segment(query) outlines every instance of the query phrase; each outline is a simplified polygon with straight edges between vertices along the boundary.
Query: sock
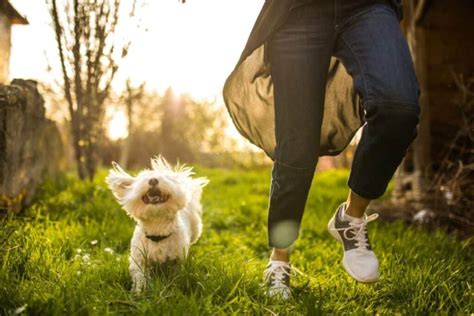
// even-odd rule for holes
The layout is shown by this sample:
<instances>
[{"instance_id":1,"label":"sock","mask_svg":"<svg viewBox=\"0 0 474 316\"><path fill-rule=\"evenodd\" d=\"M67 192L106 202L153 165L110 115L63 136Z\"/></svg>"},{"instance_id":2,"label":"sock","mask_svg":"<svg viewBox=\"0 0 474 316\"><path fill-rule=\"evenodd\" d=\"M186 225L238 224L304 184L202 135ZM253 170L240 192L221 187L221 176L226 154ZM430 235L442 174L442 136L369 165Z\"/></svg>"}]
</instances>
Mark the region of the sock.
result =
<instances>
[{"instance_id":1,"label":"sock","mask_svg":"<svg viewBox=\"0 0 474 316\"><path fill-rule=\"evenodd\" d=\"M340 214L341 214L341 219L345 221L350 221L361 222L364 220L361 218L356 217L346 214L346 210L347 204L344 204L344 206Z\"/></svg>"},{"instance_id":2,"label":"sock","mask_svg":"<svg viewBox=\"0 0 474 316\"><path fill-rule=\"evenodd\" d=\"M278 262L282 264L286 264L288 265L291 263L288 261L279 260L275 260L271 258L269 259L269 263L274 263Z\"/></svg>"}]
</instances>

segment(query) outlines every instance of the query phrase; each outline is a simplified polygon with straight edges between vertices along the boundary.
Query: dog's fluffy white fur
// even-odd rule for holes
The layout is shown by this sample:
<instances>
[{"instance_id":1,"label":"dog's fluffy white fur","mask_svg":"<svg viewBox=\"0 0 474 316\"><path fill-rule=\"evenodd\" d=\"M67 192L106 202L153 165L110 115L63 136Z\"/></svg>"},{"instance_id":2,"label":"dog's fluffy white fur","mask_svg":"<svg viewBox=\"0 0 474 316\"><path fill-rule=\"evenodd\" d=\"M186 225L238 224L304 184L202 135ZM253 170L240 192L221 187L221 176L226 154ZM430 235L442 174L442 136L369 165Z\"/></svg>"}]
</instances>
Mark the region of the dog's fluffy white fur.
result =
<instances>
[{"instance_id":1,"label":"dog's fluffy white fur","mask_svg":"<svg viewBox=\"0 0 474 316\"><path fill-rule=\"evenodd\" d=\"M200 237L202 229L202 207L200 201L203 187L209 182L206 178L193 178L192 168L178 165L173 168L163 157L159 156L151 160L152 168L141 171L138 175L132 176L125 172L118 164L114 163L106 179L107 184L123 208L137 223L131 242L130 265L130 271L133 283L133 290L139 291L145 288L148 268L152 263L163 263L168 260L183 259L187 256L190 245ZM158 241L151 240L159 236L164 239Z\"/></svg>"}]
</instances>

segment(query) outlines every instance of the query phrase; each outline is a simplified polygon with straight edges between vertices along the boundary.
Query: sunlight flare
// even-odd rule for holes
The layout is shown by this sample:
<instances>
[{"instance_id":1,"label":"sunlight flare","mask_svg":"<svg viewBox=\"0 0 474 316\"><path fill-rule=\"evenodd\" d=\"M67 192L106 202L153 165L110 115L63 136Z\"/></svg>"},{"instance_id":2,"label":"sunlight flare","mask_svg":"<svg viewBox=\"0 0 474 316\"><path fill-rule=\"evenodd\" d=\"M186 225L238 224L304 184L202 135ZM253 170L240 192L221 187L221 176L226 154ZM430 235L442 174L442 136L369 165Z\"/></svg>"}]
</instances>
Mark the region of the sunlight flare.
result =
<instances>
[{"instance_id":1,"label":"sunlight flare","mask_svg":"<svg viewBox=\"0 0 474 316\"><path fill-rule=\"evenodd\" d=\"M122 111L117 111L112 114L110 121L108 125L107 133L110 139L112 140L125 139L128 135L129 134L128 129L127 119L125 115Z\"/></svg>"}]
</instances>

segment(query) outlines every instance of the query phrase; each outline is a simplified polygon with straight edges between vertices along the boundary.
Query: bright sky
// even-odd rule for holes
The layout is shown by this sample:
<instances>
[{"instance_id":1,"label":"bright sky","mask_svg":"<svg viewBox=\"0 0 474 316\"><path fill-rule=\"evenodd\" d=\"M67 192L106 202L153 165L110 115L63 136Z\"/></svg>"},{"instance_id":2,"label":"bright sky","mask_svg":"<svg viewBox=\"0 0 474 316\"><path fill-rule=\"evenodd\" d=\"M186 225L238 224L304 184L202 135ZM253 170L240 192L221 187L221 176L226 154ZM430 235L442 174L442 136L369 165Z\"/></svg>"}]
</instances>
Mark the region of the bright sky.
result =
<instances>
[{"instance_id":1,"label":"bright sky","mask_svg":"<svg viewBox=\"0 0 474 316\"><path fill-rule=\"evenodd\" d=\"M185 5L177 0L148 0L145 9L140 11L142 20L141 29L129 35L133 37L130 52L120 69L113 88L119 92L126 78L130 77L137 85L145 81L148 89L162 92L171 85L176 92L187 92L197 98L211 98L222 102L221 91L226 78L232 70L239 57L258 14L263 4L263 0L187 0ZM12 37L12 51L10 63L10 78L29 78L48 83L52 82L51 74L47 72L48 60L57 65L58 59L54 34L50 25L50 19L45 0L10 0L17 10L27 18L30 24L26 26L14 26ZM109 130L112 138L126 137L127 132L124 128L125 117L121 112L113 118Z\"/></svg>"},{"instance_id":2,"label":"bright sky","mask_svg":"<svg viewBox=\"0 0 474 316\"><path fill-rule=\"evenodd\" d=\"M150 89L164 91L169 85L179 92L188 92L198 98L219 97L225 79L235 65L262 5L264 0L187 0L185 5L176 0L147 0L146 10L142 10L143 26L141 30L135 32L130 53L120 70L115 87L120 90L122 81L129 76L138 83L145 81ZM47 61L45 54L54 62L57 55L53 32L49 24L49 15L44 0L10 0L19 12L28 18L30 26L14 26L12 41L11 77L30 78L49 82L47 71Z\"/></svg>"}]
</instances>

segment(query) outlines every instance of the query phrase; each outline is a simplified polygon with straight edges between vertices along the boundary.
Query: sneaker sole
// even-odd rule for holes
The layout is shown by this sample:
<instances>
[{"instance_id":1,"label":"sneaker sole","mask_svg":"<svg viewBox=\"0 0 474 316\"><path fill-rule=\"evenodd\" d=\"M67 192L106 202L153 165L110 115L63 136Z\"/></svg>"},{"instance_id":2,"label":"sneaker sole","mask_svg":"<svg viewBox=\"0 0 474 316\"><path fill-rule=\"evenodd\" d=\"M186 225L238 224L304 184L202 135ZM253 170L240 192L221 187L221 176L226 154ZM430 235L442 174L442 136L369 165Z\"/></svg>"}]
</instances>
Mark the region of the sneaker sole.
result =
<instances>
[{"instance_id":1,"label":"sneaker sole","mask_svg":"<svg viewBox=\"0 0 474 316\"><path fill-rule=\"evenodd\" d=\"M328 223L327 228L330 234L334 238L341 244L343 252L343 258L342 263L344 268L349 275L354 279L359 282L364 283L373 283L378 281L379 279L379 275L375 278L366 279L362 279L356 276L352 271L345 263L345 254L343 242L340 236L337 231L333 230L335 229L335 222L334 215L330 220Z\"/></svg>"}]
</instances>

